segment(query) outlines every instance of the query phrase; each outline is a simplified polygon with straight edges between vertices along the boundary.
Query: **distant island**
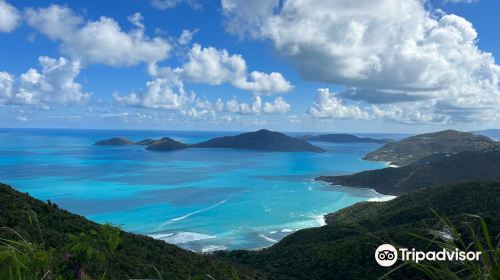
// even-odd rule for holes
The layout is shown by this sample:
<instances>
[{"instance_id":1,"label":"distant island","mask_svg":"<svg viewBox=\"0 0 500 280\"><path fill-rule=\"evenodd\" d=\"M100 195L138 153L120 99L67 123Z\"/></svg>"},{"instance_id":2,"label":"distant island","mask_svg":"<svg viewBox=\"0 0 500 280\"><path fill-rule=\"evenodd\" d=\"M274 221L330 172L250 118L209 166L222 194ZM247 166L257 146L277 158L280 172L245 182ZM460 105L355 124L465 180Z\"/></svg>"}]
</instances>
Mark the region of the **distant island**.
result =
<instances>
[{"instance_id":1,"label":"distant island","mask_svg":"<svg viewBox=\"0 0 500 280\"><path fill-rule=\"evenodd\" d=\"M134 142L124 138L120 137L114 137L114 138L103 140L97 142L93 145L111 146L130 145L141 145L137 143L139 142Z\"/></svg>"},{"instance_id":2,"label":"distant island","mask_svg":"<svg viewBox=\"0 0 500 280\"><path fill-rule=\"evenodd\" d=\"M348 134L325 134L323 135L308 135L298 136L297 138L307 141L332 142L330 143L372 143L385 144L394 140L388 139L377 139L366 137L359 137L354 135Z\"/></svg>"},{"instance_id":3,"label":"distant island","mask_svg":"<svg viewBox=\"0 0 500 280\"><path fill-rule=\"evenodd\" d=\"M423 158L438 153L447 154L451 155L466 151L479 151L494 147L500 147L499 143L487 137L466 132L462 132L453 130L446 130L438 132L423 134L409 137L402 140L388 143L384 145L375 151L369 153L363 158L364 160L389 162L398 166L404 166L410 164Z\"/></svg>"},{"instance_id":4,"label":"distant island","mask_svg":"<svg viewBox=\"0 0 500 280\"><path fill-rule=\"evenodd\" d=\"M140 145L147 146L145 149L157 151L170 151L191 148L224 148L254 150L278 152L311 152L320 153L326 151L321 148L311 144L304 140L299 139L277 132L262 129L254 132L244 133L234 136L217 137L200 143L189 145L172 139L167 137L157 140L148 139L136 142L131 141L124 138L113 138L96 142L95 145L103 145L107 146L114 145Z\"/></svg>"},{"instance_id":5,"label":"distant island","mask_svg":"<svg viewBox=\"0 0 500 280\"><path fill-rule=\"evenodd\" d=\"M313 145L303 140L291 137L282 133L271 131L264 129L258 131L245 133L234 136L218 137L207 141L192 145L193 148L222 148L243 149L269 151L294 152L306 151L320 153L326 151L321 148Z\"/></svg>"}]
</instances>

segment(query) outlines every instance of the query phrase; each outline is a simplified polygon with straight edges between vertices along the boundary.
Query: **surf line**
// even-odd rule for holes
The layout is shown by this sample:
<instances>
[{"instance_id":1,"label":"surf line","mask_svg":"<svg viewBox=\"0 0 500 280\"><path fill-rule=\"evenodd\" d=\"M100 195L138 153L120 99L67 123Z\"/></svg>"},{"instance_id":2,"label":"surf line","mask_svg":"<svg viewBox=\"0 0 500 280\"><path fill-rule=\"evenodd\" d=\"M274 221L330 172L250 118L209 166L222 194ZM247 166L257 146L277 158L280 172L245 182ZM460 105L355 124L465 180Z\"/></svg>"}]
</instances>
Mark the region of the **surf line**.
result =
<instances>
[{"instance_id":1,"label":"surf line","mask_svg":"<svg viewBox=\"0 0 500 280\"><path fill-rule=\"evenodd\" d=\"M175 218L169 220L159 225L158 230L161 230L164 226L175 222L181 220L185 219L193 215L207 211L217 207L220 205L225 203L229 199L225 199L225 200L219 202L206 208L200 209L182 216Z\"/></svg>"}]
</instances>

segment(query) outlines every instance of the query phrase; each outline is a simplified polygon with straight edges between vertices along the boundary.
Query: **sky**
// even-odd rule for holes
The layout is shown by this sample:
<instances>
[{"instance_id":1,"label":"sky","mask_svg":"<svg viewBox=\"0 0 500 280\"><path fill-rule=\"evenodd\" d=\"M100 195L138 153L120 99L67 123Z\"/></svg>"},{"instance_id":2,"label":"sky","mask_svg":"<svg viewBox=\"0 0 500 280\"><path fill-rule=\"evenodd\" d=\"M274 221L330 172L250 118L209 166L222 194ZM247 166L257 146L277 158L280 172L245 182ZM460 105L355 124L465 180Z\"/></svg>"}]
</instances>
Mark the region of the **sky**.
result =
<instances>
[{"instance_id":1,"label":"sky","mask_svg":"<svg viewBox=\"0 0 500 280\"><path fill-rule=\"evenodd\" d=\"M494 58L500 55L499 17L500 1L494 0L255 0L205 0L49 1L0 0L0 127L196 130L226 130L239 131L265 128L282 131L418 133L446 129L474 130L500 127L500 65Z\"/></svg>"}]
</instances>

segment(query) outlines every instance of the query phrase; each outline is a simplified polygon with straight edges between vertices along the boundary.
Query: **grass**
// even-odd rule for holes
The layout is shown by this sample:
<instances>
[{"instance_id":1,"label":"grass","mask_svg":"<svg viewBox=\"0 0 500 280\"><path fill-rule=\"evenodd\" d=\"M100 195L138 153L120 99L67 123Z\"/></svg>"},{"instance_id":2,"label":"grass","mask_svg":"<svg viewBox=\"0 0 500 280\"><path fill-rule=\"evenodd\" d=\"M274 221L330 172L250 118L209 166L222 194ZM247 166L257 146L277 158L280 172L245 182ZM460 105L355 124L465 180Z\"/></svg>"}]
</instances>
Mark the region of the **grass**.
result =
<instances>
[{"instance_id":1,"label":"grass","mask_svg":"<svg viewBox=\"0 0 500 280\"><path fill-rule=\"evenodd\" d=\"M451 251L480 252L480 257L478 261L474 260L454 261L432 261L416 262L409 259L379 279L387 279L391 274L405 266L409 266L417 270L427 277L425 279L439 280L464 279L473 279L496 280L500 279L500 234L492 237L485 221L482 217L475 215L467 215L465 220L458 226L454 225L450 220L435 213L438 218L446 236L443 236L443 232L434 231L429 228L426 230L431 234L431 238L416 234L411 235L415 237L428 242L428 248Z\"/></svg>"}]
</instances>

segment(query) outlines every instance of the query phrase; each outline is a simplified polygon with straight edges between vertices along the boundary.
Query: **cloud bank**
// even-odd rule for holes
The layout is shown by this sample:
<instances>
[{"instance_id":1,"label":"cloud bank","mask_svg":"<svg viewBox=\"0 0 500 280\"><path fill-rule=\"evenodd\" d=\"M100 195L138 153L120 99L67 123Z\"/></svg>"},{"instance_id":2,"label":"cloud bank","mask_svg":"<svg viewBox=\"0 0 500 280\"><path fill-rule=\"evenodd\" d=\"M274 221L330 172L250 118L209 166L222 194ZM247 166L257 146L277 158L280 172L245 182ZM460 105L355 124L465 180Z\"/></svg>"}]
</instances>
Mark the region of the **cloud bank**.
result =
<instances>
[{"instance_id":1,"label":"cloud bank","mask_svg":"<svg viewBox=\"0 0 500 280\"><path fill-rule=\"evenodd\" d=\"M299 1L260 1L222 0L222 6L226 19L226 28L228 32L244 37L269 41L277 52L291 62L304 79L324 82L346 86L351 94L342 94L336 98L342 97L373 104L394 103L390 105L376 105L380 109L394 112L394 108L405 109L409 104L428 115L445 115L448 121L463 121L466 113L468 120L480 120L486 115L491 115L500 103L499 81L500 69L492 55L479 49L477 45L477 33L472 24L462 17L450 14L438 15L425 9L422 0L364 0L356 1L344 0L322 1L309 0Z\"/></svg>"}]
</instances>

